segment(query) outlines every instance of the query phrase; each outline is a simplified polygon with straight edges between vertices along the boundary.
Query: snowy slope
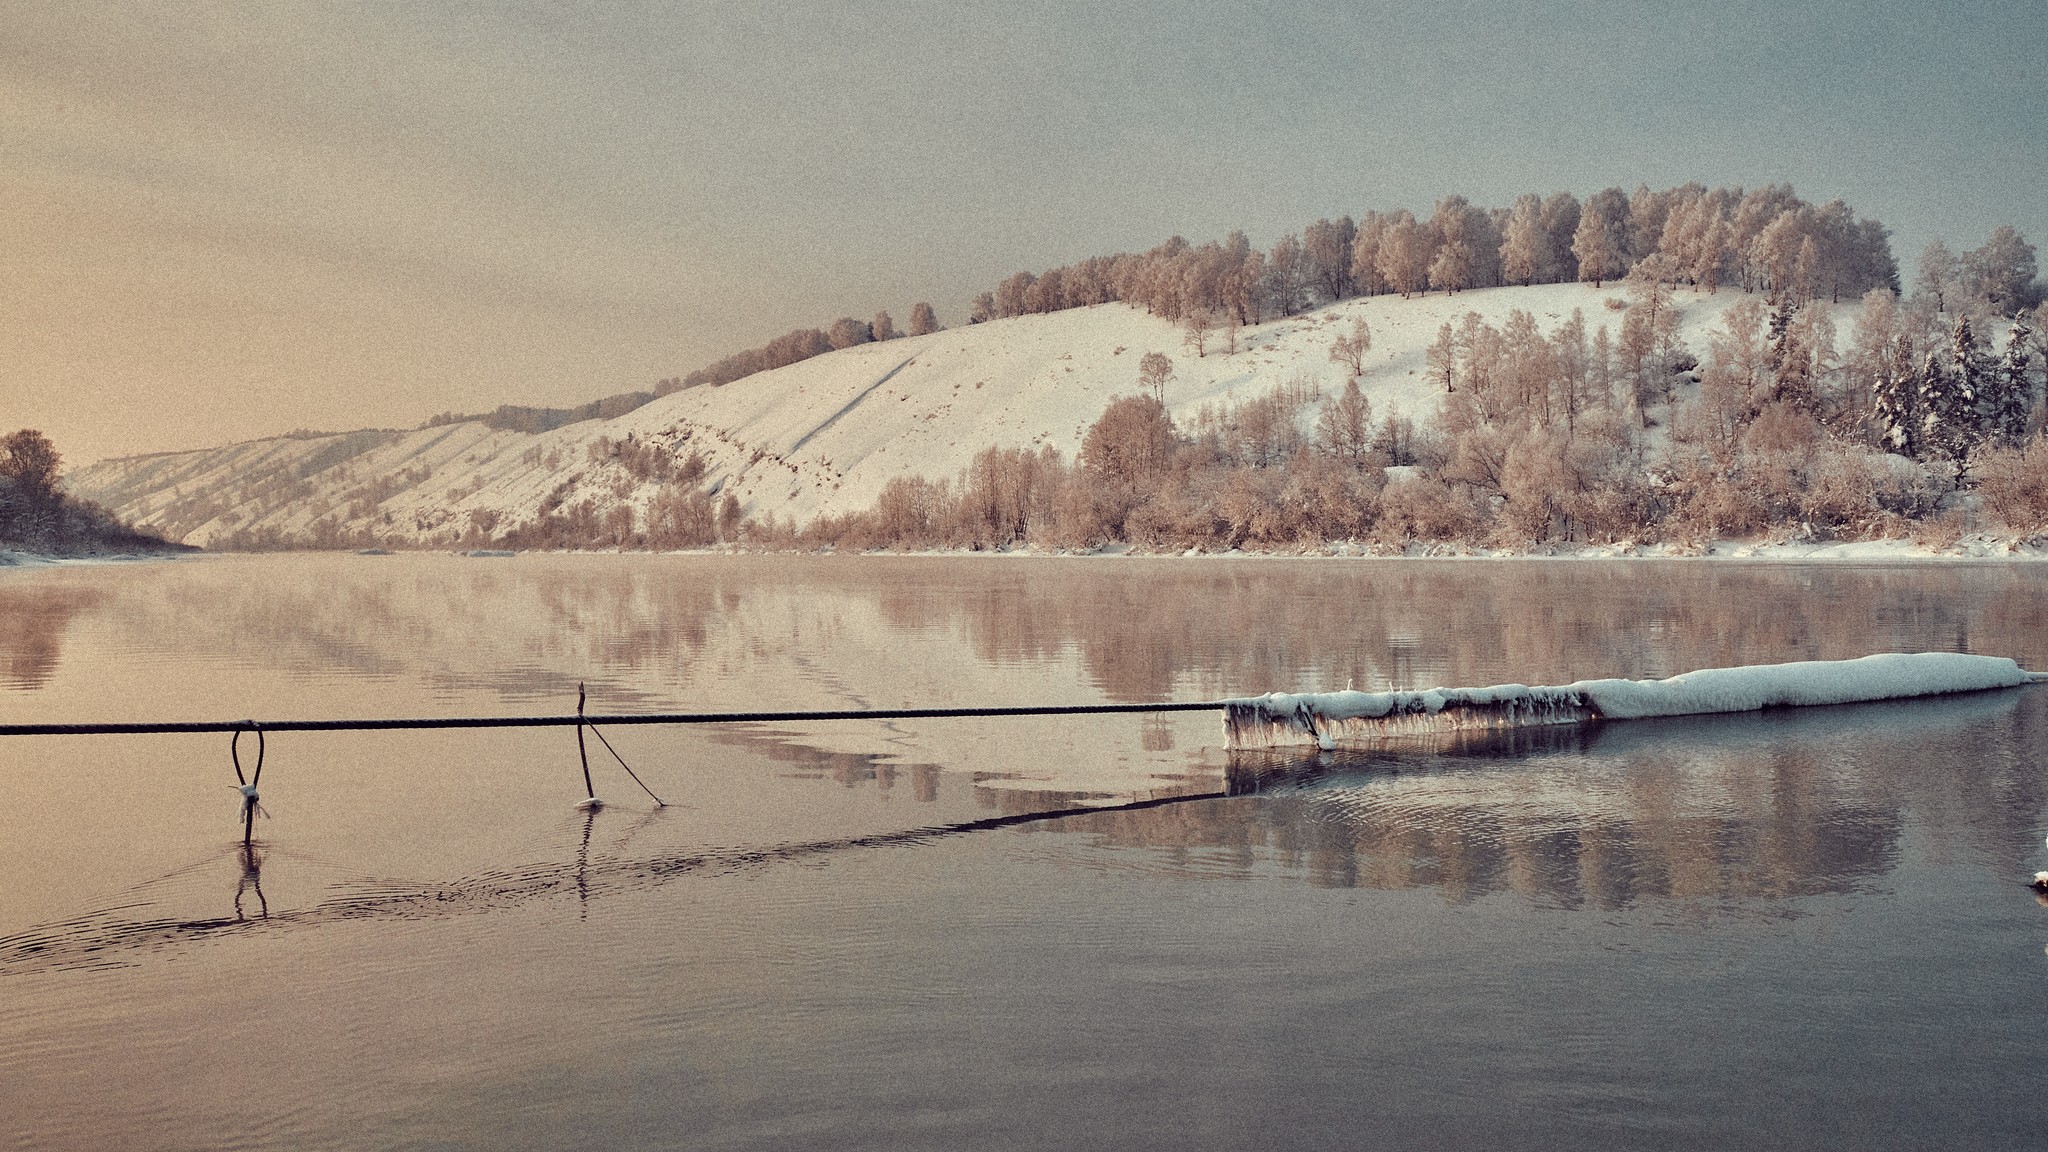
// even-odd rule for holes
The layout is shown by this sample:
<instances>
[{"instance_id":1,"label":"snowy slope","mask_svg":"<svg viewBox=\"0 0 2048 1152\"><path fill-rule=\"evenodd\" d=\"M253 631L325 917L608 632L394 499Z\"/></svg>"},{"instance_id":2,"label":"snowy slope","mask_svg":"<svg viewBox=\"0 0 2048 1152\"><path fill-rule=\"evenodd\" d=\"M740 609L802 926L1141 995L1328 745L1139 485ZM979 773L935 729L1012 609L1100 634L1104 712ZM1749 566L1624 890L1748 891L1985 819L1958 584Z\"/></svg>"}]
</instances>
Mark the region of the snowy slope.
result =
<instances>
[{"instance_id":1,"label":"snowy slope","mask_svg":"<svg viewBox=\"0 0 2048 1152\"><path fill-rule=\"evenodd\" d=\"M660 486L632 478L616 463L592 464L587 447L599 437L640 440L704 458L706 488L737 494L747 515L797 521L866 507L895 475L955 476L983 448L1054 446L1070 458L1110 398L1138 391L1138 360L1148 351L1166 352L1176 363L1166 402L1180 419L1219 399L1247 400L1302 376L1341 387L1344 370L1329 360L1330 343L1363 316L1374 333L1363 386L1380 416L1395 408L1417 419L1434 411L1439 397L1424 376L1425 349L1441 325L1475 311L1499 327L1513 308L1531 312L1546 334L1583 308L1589 332L1604 324L1618 336L1620 288L1572 284L1490 289L1404 300L1391 296L1355 299L1242 331L1235 355L1223 355L1220 335L1201 359L1184 348L1177 328L1124 303L1017 318L842 350L726 385L685 389L611 421L587 421L538 435L492 430L474 422L419 430L249 442L216 449L104 461L72 473L70 488L139 523L201 546L244 528L309 538L321 523L423 545L452 543L477 519L504 528L536 517L543 505L592 500L599 513L621 502L643 509ZM1682 332L1696 354L1705 355L1707 331L1740 295L1681 293Z\"/></svg>"}]
</instances>

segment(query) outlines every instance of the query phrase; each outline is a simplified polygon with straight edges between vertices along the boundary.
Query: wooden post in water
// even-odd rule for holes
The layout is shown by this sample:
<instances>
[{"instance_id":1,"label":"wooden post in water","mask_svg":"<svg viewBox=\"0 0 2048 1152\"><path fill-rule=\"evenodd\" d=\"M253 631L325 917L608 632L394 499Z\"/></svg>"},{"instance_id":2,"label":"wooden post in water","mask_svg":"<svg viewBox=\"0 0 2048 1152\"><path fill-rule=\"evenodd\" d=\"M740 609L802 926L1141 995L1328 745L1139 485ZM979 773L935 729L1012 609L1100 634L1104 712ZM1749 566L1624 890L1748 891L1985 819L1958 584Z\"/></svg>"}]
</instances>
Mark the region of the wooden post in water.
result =
<instances>
[{"instance_id":1,"label":"wooden post in water","mask_svg":"<svg viewBox=\"0 0 2048 1152\"><path fill-rule=\"evenodd\" d=\"M586 694L584 682L579 682L579 688L577 712L578 720L576 729L580 759L586 787L586 800L579 802L578 807L592 811L602 806L602 802L596 797L588 763L587 748L584 732L585 725L584 720Z\"/></svg>"},{"instance_id":2,"label":"wooden post in water","mask_svg":"<svg viewBox=\"0 0 2048 1152\"><path fill-rule=\"evenodd\" d=\"M245 778L239 758L239 737L244 729L237 727L231 739L231 757L243 799L244 821L244 849L248 849L252 843L253 823L259 804L257 788L264 762L265 742L263 730L253 720L245 722L247 728L255 730L258 742L256 763L252 774Z\"/></svg>"}]
</instances>

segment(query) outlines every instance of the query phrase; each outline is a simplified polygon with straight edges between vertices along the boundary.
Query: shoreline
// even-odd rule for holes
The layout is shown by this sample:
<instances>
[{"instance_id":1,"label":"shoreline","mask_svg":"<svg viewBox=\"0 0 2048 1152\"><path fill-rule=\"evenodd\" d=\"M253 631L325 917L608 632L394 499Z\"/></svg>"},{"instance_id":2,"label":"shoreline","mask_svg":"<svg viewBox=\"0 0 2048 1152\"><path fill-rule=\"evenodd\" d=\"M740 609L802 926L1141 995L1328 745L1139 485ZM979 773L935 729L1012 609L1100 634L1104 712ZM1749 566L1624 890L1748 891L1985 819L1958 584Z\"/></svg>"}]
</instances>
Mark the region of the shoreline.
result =
<instances>
[{"instance_id":1,"label":"shoreline","mask_svg":"<svg viewBox=\"0 0 2048 1152\"><path fill-rule=\"evenodd\" d=\"M182 559L215 554L197 548L180 547L161 551L134 551L99 553L83 555L54 555L10 548L0 548L0 569L92 566L139 563Z\"/></svg>"},{"instance_id":2,"label":"shoreline","mask_svg":"<svg viewBox=\"0 0 2048 1152\"><path fill-rule=\"evenodd\" d=\"M1400 547L1343 542L1287 550L1241 549L1150 550L1121 543L1088 550L1041 549L1027 545L1000 549L939 548L912 550L845 551L833 548L758 548L723 546L662 551L630 549L517 550L496 548L450 549L446 547L253 551L211 551L199 548L61 556L0 547L0 570L113 565L234 556L353 555L371 559L392 556L443 555L482 560L537 556L839 556L885 558L976 558L1021 560L1444 561L1663 562L1873 564L2031 563L2048 561L2048 536L1972 533L1941 549L1909 540L1793 543L1722 540L1700 547L1668 543L1558 546L1524 550L1465 544L1418 543Z\"/></svg>"}]
</instances>

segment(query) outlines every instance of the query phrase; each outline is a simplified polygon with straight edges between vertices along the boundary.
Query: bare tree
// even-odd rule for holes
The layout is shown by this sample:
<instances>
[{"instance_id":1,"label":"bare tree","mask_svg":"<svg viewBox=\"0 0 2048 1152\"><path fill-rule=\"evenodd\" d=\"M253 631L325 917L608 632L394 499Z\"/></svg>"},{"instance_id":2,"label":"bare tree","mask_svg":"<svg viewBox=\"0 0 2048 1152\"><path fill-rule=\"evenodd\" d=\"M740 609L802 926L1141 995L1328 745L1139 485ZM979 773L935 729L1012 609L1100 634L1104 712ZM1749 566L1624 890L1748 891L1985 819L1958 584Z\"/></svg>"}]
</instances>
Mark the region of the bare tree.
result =
<instances>
[{"instance_id":1,"label":"bare tree","mask_svg":"<svg viewBox=\"0 0 2048 1152\"><path fill-rule=\"evenodd\" d=\"M895 329L892 319L887 311L882 311L877 313L870 325L872 339L877 342L900 338L903 334Z\"/></svg>"},{"instance_id":2,"label":"bare tree","mask_svg":"<svg viewBox=\"0 0 2048 1152\"><path fill-rule=\"evenodd\" d=\"M914 305L911 315L909 335L914 336L928 335L941 330L935 311L929 303L922 301Z\"/></svg>"}]
</instances>

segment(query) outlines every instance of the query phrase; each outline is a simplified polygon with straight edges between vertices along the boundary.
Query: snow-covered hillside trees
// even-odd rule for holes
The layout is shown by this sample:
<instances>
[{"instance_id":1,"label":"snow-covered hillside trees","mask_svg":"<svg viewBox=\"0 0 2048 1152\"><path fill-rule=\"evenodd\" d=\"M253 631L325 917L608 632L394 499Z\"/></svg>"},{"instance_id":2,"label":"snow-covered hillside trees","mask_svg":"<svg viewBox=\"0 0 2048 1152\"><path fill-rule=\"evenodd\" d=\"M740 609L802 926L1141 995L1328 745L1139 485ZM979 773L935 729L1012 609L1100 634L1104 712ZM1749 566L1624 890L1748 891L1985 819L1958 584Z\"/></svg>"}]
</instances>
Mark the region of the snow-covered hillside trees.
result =
<instances>
[{"instance_id":1,"label":"snow-covered hillside trees","mask_svg":"<svg viewBox=\"0 0 2048 1152\"><path fill-rule=\"evenodd\" d=\"M1751 190L1690 185L1666 190L1607 188L1580 202L1569 193L1522 196L1509 208L1483 209L1454 194L1438 202L1427 219L1405 209L1316 222L1261 253L1241 233L1196 246L1177 236L1145 253L1095 257L1040 273L1017 272L984 297L971 319L986 320L1125 300L1174 321L1193 313L1230 313L1244 325L1357 295L1402 294L1572 280L1598 284L1621 278L1649 257L1663 257L1667 281L1713 291L1723 283L1794 299L1853 299L1872 287L1900 287L1884 226L1855 216L1841 200L1811 205L1780 184Z\"/></svg>"},{"instance_id":2,"label":"snow-covered hillside trees","mask_svg":"<svg viewBox=\"0 0 2048 1152\"><path fill-rule=\"evenodd\" d=\"M1848 347L1840 347L1832 307L1816 295L1742 296L1725 309L1701 361L1676 337L1675 258L1654 251L1631 270L1618 341L1579 311L1545 331L1532 314L1514 309L1498 327L1474 313L1443 329L1429 351L1430 373L1444 384L1440 409L1417 427L1396 412L1377 418L1355 375L1331 395L1306 377L1242 403L1208 406L1176 424L1152 395L1115 401L1090 431L1080 459L991 448L957 481L902 478L874 509L775 535L774 543L857 547L1089 547L1118 542L1148 548L1283 548L1343 539L1387 546L1448 542L1517 548L1555 544L1706 540L1771 533L1813 539L1856 539L1912 533L1964 484L1975 481L1988 511L2020 530L2048 524L2048 449L2037 434L2042 393L2036 328L2024 318L2006 328L2003 355L1991 355L1969 315L1943 316L1925 299L1902 303L1889 287L1870 288L1858 306ZM1342 333L1333 340L1333 358L1349 366Z\"/></svg>"}]
</instances>

